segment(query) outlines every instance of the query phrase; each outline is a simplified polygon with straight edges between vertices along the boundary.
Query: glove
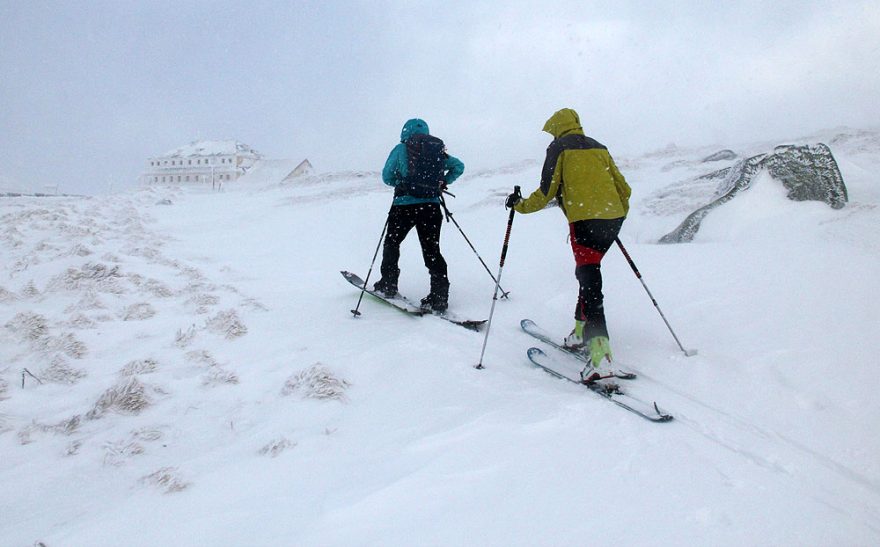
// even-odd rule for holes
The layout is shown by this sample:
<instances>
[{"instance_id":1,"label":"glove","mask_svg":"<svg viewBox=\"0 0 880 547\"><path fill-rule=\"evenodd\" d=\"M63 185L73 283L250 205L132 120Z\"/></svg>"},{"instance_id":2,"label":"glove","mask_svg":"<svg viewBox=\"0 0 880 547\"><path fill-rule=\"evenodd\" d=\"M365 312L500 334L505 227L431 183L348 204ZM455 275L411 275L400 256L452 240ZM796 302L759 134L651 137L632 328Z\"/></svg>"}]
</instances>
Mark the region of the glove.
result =
<instances>
[{"instance_id":1,"label":"glove","mask_svg":"<svg viewBox=\"0 0 880 547\"><path fill-rule=\"evenodd\" d=\"M512 192L507 198L505 203L505 207L509 209L515 206L518 202L522 200L521 194L517 192Z\"/></svg>"}]
</instances>

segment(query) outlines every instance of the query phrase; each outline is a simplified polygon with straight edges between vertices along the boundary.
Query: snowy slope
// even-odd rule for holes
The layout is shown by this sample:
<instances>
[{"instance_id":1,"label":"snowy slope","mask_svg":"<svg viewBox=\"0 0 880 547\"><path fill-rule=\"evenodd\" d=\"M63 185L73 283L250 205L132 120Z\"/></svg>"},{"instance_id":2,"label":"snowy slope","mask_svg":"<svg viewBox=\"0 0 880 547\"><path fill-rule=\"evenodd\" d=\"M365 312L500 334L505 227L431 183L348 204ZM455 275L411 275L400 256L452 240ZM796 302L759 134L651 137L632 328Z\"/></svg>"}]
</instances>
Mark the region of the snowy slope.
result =
<instances>
[{"instance_id":1,"label":"snowy slope","mask_svg":"<svg viewBox=\"0 0 880 547\"><path fill-rule=\"evenodd\" d=\"M709 216L693 244L660 246L653 242L711 196L712 188L692 188L679 182L723 166L698 162L714 150L674 150L618 161L634 189L633 208L621 237L684 345L700 349L697 357L684 358L620 253L613 249L604 263L606 306L617 363L641 374L627 389L676 415L672 423L653 425L530 367L524 352L535 341L519 331L518 320L528 316L561 337L569 331L576 287L564 220L558 210L515 218L502 284L513 299L497 303L482 372L475 370L484 336L430 317L414 319L367 298L359 320L350 316L359 294L337 274L343 268L366 275L391 197L374 172L304 177L286 185L252 183L213 194L210 189L156 188L102 198L0 199L0 483L0 545L272 545L584 545L876 545L880 540L880 406L875 375L880 334L876 280L880 274L879 147L876 133L849 133L831 145L848 186L851 203L839 211L818 203L792 203L769 178ZM495 273L507 218L502 199L516 183L529 192L537 185L541 163L524 163L464 177L452 187L455 218ZM442 240L452 282L450 306L463 317L486 318L494 285L453 224L445 224ZM403 245L401 292L416 298L427 292L427 278L414 236Z\"/></svg>"}]
</instances>

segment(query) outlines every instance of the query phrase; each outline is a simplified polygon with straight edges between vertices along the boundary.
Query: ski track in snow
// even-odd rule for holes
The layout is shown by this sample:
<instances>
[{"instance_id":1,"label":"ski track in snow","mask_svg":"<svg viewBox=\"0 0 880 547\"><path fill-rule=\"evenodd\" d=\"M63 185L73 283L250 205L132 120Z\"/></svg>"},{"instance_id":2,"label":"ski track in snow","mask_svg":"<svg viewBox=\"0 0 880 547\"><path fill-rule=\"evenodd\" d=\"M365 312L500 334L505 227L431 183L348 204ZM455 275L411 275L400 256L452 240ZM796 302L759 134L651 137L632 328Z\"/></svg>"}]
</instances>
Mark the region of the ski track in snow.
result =
<instances>
[{"instance_id":1,"label":"ski track in snow","mask_svg":"<svg viewBox=\"0 0 880 547\"><path fill-rule=\"evenodd\" d=\"M837 212L818 203L788 203L769 179L709 216L692 244L665 246L652 243L710 196L710 185L686 182L722 166L699 164L706 151L669 151L619 163L634 189L633 209L621 235L682 341L700 349L696 357L683 358L626 263L613 250L604 263L606 306L619 367L640 374L625 390L675 416L668 424L648 424L577 386L553 379L529 365L524 350L537 342L519 331L518 320L529 316L551 332L567 333L576 288L564 223L558 210L516 217L502 283L513 298L497 305L482 371L474 370L484 336L429 317L414 319L365 298L359 320L348 313L359 295L337 273L345 268L365 276L392 192L371 172L338 173L217 192L195 188L158 187L98 198L19 198L0 201L0 474L0 545L203 544L582 544L587 536L594 544L875 544L880 542L880 473L875 372L880 302L872 286L880 271L876 172L880 159L874 136L860 133L833 146L850 192L850 205ZM537 185L540 163L526 162L461 178L447 204L494 274L507 214L501 204L514 184L529 192ZM494 286L453 224L445 224L442 241L452 281L451 306L460 316L486 319ZM428 286L415 235L401 246L401 291L414 299Z\"/></svg>"},{"instance_id":2,"label":"ski track in snow","mask_svg":"<svg viewBox=\"0 0 880 547\"><path fill-rule=\"evenodd\" d=\"M673 394L710 413L700 412L688 413L686 404L680 399L676 405L676 419L698 434L761 467L787 476L795 481L800 479L791 469L814 463L819 464L829 472L857 487L876 496L880 496L880 483L777 431L769 431L734 414L701 401L667 384L652 380L662 387L664 395ZM846 501L833 506L825 497L821 501L844 513L844 507L858 506L859 498L849 496ZM871 511L872 529L880 531L880 513ZM724 439L732 431L738 431L743 438L738 443ZM790 449L785 457L775 456L771 458L764 454L786 448ZM829 492L825 495L842 496L840 492ZM760 447L762 451L746 448L747 446Z\"/></svg>"}]
</instances>

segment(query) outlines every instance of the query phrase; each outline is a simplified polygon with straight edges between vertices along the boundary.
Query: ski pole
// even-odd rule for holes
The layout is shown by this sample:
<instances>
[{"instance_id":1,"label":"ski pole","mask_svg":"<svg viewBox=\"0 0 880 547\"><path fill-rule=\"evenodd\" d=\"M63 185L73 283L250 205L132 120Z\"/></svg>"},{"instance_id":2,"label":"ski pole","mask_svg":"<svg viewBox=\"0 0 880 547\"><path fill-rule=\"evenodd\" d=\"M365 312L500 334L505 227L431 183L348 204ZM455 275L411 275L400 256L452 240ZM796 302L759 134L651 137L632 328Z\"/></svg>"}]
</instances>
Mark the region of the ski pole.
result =
<instances>
[{"instance_id":1,"label":"ski pole","mask_svg":"<svg viewBox=\"0 0 880 547\"><path fill-rule=\"evenodd\" d=\"M458 229L467 243L470 247L494 282L497 284L498 282L471 242L446 206L445 201L441 193L440 202L448 222L450 219ZM498 286L502 293L501 298L509 298L509 292Z\"/></svg>"},{"instance_id":2,"label":"ski pole","mask_svg":"<svg viewBox=\"0 0 880 547\"><path fill-rule=\"evenodd\" d=\"M679 340L649 289L643 279L642 276L631 257L618 237L615 241L621 250L623 254L636 276L640 281L651 300L679 347L685 356L693 356L697 354L697 349L685 349Z\"/></svg>"},{"instance_id":3,"label":"ski pole","mask_svg":"<svg viewBox=\"0 0 880 547\"><path fill-rule=\"evenodd\" d=\"M355 309L350 310L354 317L356 318L362 314L358 311L371 274L373 268L386 231L390 220L390 212L383 227L381 236L380 237L369 269Z\"/></svg>"},{"instance_id":4,"label":"ski pole","mask_svg":"<svg viewBox=\"0 0 880 547\"><path fill-rule=\"evenodd\" d=\"M515 213L514 207L511 207L502 249L492 304L489 317L487 323L486 331L479 361L475 368L480 369L485 368L482 363L491 327L496 302L497 302L503 268L508 248L512 225ZM520 186L514 186L514 193L521 197Z\"/></svg>"}]
</instances>

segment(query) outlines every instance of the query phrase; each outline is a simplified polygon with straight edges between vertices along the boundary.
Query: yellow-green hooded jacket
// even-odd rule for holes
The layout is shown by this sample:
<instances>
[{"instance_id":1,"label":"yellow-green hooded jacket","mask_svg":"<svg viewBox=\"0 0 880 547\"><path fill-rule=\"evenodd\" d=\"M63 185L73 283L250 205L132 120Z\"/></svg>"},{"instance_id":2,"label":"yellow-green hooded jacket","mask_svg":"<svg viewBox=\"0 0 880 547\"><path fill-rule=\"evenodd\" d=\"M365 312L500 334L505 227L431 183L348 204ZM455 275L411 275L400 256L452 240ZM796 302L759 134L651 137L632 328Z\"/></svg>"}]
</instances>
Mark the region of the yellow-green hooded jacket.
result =
<instances>
[{"instance_id":1,"label":"yellow-green hooded jacket","mask_svg":"<svg viewBox=\"0 0 880 547\"><path fill-rule=\"evenodd\" d=\"M574 110L566 108L556 112L546 122L543 129L554 137L553 142L549 145L542 171L540 187L514 207L518 213L530 213L543 209L552 198L557 199L569 222L592 219L613 219L625 217L628 212L631 190L608 152L606 147L584 134L577 114Z\"/></svg>"}]
</instances>

